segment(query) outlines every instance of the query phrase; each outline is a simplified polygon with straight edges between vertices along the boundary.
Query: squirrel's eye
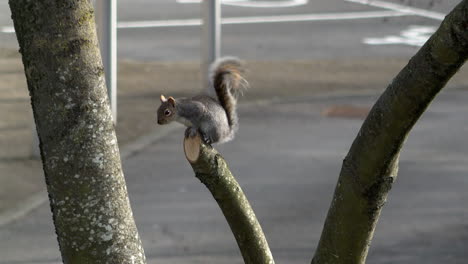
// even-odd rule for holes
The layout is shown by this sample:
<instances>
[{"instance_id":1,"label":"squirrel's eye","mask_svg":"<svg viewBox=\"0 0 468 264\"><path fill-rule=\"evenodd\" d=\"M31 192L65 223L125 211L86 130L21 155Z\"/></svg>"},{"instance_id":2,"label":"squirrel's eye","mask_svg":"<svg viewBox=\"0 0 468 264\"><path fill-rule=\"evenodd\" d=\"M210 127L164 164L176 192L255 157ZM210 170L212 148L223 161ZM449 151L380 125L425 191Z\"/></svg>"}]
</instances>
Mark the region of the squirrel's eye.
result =
<instances>
[{"instance_id":1,"label":"squirrel's eye","mask_svg":"<svg viewBox=\"0 0 468 264\"><path fill-rule=\"evenodd\" d=\"M167 109L164 111L165 116L167 116L171 115L171 111Z\"/></svg>"}]
</instances>

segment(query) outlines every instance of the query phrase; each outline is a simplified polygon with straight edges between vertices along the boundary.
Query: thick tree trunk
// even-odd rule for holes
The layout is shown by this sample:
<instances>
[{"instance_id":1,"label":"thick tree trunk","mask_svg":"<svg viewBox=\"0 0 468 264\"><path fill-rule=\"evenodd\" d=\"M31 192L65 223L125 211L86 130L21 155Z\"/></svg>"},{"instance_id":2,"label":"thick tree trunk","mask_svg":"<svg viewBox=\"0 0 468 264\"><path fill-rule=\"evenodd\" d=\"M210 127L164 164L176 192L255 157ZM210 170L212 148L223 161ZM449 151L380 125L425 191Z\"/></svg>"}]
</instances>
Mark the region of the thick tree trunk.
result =
<instances>
[{"instance_id":1,"label":"thick tree trunk","mask_svg":"<svg viewBox=\"0 0 468 264\"><path fill-rule=\"evenodd\" d=\"M397 176L399 152L410 130L439 91L444 87L446 83L466 61L468 54L468 0L464 0L448 15L437 31L397 76L376 103L369 114L343 163L343 165L333 199L319 244L312 262L313 264L326 263L345 264L364 263L377 221L388 192Z\"/></svg>"},{"instance_id":2,"label":"thick tree trunk","mask_svg":"<svg viewBox=\"0 0 468 264\"><path fill-rule=\"evenodd\" d=\"M184 149L186 157L193 169L197 178L209 189L222 211L227 221L236 240L243 257L245 264L275 264L266 239L259 223L249 203L240 186L230 171L226 163L219 153L214 149L203 144L199 135L192 138L185 138L184 143Z\"/></svg>"},{"instance_id":3,"label":"thick tree trunk","mask_svg":"<svg viewBox=\"0 0 468 264\"><path fill-rule=\"evenodd\" d=\"M66 1L50 0L10 0L10 6L24 66L40 143L41 154L55 227L62 256L64 263L145 263L145 257L133 218L121 166L119 153L105 86L104 73L98 46L92 5L89 0L70 0Z\"/></svg>"}]
</instances>

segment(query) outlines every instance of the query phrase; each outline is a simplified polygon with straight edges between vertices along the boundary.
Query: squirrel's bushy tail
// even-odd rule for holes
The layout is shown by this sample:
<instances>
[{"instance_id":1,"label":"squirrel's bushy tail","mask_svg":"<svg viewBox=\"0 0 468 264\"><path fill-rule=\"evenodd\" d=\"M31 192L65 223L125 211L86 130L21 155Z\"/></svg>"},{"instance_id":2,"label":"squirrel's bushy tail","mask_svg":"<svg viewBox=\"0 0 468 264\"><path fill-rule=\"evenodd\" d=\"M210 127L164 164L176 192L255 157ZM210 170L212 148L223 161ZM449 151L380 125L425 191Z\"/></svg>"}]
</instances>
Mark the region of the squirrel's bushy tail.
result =
<instances>
[{"instance_id":1,"label":"squirrel's bushy tail","mask_svg":"<svg viewBox=\"0 0 468 264\"><path fill-rule=\"evenodd\" d=\"M232 132L236 131L238 127L238 120L236 106L238 97L242 94L244 90L248 88L248 84L243 75L245 71L243 64L240 60L234 57L223 57L213 63L210 68L210 79L219 102L226 112L228 122Z\"/></svg>"}]
</instances>

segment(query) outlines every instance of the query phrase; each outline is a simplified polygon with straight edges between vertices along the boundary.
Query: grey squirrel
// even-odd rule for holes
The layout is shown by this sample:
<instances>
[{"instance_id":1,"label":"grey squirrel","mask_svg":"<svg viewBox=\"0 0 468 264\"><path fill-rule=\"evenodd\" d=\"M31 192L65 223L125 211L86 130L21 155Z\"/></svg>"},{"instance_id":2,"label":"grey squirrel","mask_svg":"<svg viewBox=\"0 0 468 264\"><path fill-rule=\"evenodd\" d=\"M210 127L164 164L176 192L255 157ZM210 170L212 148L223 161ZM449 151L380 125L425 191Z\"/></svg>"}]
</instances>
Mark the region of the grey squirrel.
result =
<instances>
[{"instance_id":1,"label":"grey squirrel","mask_svg":"<svg viewBox=\"0 0 468 264\"><path fill-rule=\"evenodd\" d=\"M238 59L234 57L223 57L214 62L210 67L209 75L210 87L203 93L190 98L177 98L160 96L161 104L157 111L157 120L158 124L163 125L175 121L183 124L188 127L186 131L186 137L192 137L199 131L205 143L209 144L216 143L224 143L233 139L238 129L237 103L237 99L248 86L247 82L242 75L244 71L243 63Z\"/></svg>"}]
</instances>

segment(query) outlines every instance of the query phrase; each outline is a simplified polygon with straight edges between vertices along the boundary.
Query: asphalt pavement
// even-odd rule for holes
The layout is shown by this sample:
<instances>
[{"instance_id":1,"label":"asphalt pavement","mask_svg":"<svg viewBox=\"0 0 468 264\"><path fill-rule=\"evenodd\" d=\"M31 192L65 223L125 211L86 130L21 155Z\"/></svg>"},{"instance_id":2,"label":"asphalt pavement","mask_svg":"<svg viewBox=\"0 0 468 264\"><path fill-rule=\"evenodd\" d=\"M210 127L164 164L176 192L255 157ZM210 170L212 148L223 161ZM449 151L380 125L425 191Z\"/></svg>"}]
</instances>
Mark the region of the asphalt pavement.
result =
<instances>
[{"instance_id":1,"label":"asphalt pavement","mask_svg":"<svg viewBox=\"0 0 468 264\"><path fill-rule=\"evenodd\" d=\"M249 77L252 87L241 105L241 126L237 140L218 147L250 200L265 231L277 263L308 263L313 255L343 159L363 120L362 112L373 104L379 93L437 26L441 19L458 1L454 0L408 0L368 1L374 5L382 2L398 5L394 9L342 0L316 1L268 1L270 3L306 3L286 8L258 8L223 4L223 16L227 18L241 17L239 24L223 25L223 54L236 55L250 62ZM184 157L182 147L182 127L168 132L152 124L159 94L185 95L199 89L198 61L200 55L199 26L167 25L200 17L199 5L186 0L119 0L119 22L132 22L139 27L119 29L119 120L117 129L124 156L123 164L134 214L150 263L242 263L235 241L216 204L196 178ZM369 254L368 263L466 263L468 236L466 221L468 148L465 142L468 76L465 68L437 99L412 132L401 156L400 173L383 211ZM0 108L4 114L0 119L0 186L0 217L12 202L24 197L20 213L0 224L0 264L60 263L60 259L39 163L28 158L31 138L31 117L21 65L15 52L17 48L15 35L8 32L11 23L7 0L0 4ZM271 17L292 19L297 15L308 15L294 22L250 23L249 19ZM326 114L333 108L358 109L356 114L333 117ZM145 21L156 21L163 26L143 27ZM252 5L259 1L243 1ZM404 5L414 9L405 11Z\"/></svg>"},{"instance_id":2,"label":"asphalt pavement","mask_svg":"<svg viewBox=\"0 0 468 264\"><path fill-rule=\"evenodd\" d=\"M360 3L355 0L336 0L318 1L296 0L278 0L260 1L269 3L273 6L283 3L303 3L289 7L275 7L265 8L248 6L239 6L237 2L254 3L259 2L254 0L224 0L222 7L222 18L238 18L236 24L223 24L222 29L222 54L234 55L251 60L263 61L291 59L300 60L351 57L369 57L412 56L422 42L415 46L407 43L419 38L426 39L439 24L441 18L457 4L458 0L418 0L366 1L370 3L382 2L396 4L397 8L383 8L370 4ZM189 0L162 0L158 1L142 0L118 0L118 19L120 26L118 33L118 57L124 59L133 59L141 61L199 61L201 47L200 36L201 26L185 24L190 20L200 18L200 4ZM15 36L11 32L11 21L7 0L0 3L0 54L2 48L17 49ZM365 39L370 38L384 39L389 37L399 40L390 45L370 45L365 43ZM405 32L416 26L423 29L407 34ZM273 17L269 22L261 22L263 18ZM133 23L133 28L125 28L124 24ZM410 11L405 9L406 5L416 9ZM427 11L435 13L437 18L432 17ZM150 27L147 22L158 22Z\"/></svg>"},{"instance_id":3,"label":"asphalt pavement","mask_svg":"<svg viewBox=\"0 0 468 264\"><path fill-rule=\"evenodd\" d=\"M240 107L241 128L235 141L218 147L246 193L262 225L278 263L308 263L316 246L343 159L362 122L362 118L327 117L322 114L324 109L353 102L354 106L371 107L377 95L342 96L299 98L260 104L254 103ZM413 130L401 156L399 176L384 208L369 255L369 263L465 263L467 256L468 228L466 224L468 195L466 191L468 164L468 153L464 139L468 126L465 120L468 112L466 91L449 91L440 95ZM134 215L142 238L149 263L242 263L235 241L216 203L205 188L195 177L183 154L182 146L183 128L179 127L171 133L148 145L123 162ZM0 229L1 263L59 263L60 259L48 205L44 203L26 217Z\"/></svg>"}]
</instances>

